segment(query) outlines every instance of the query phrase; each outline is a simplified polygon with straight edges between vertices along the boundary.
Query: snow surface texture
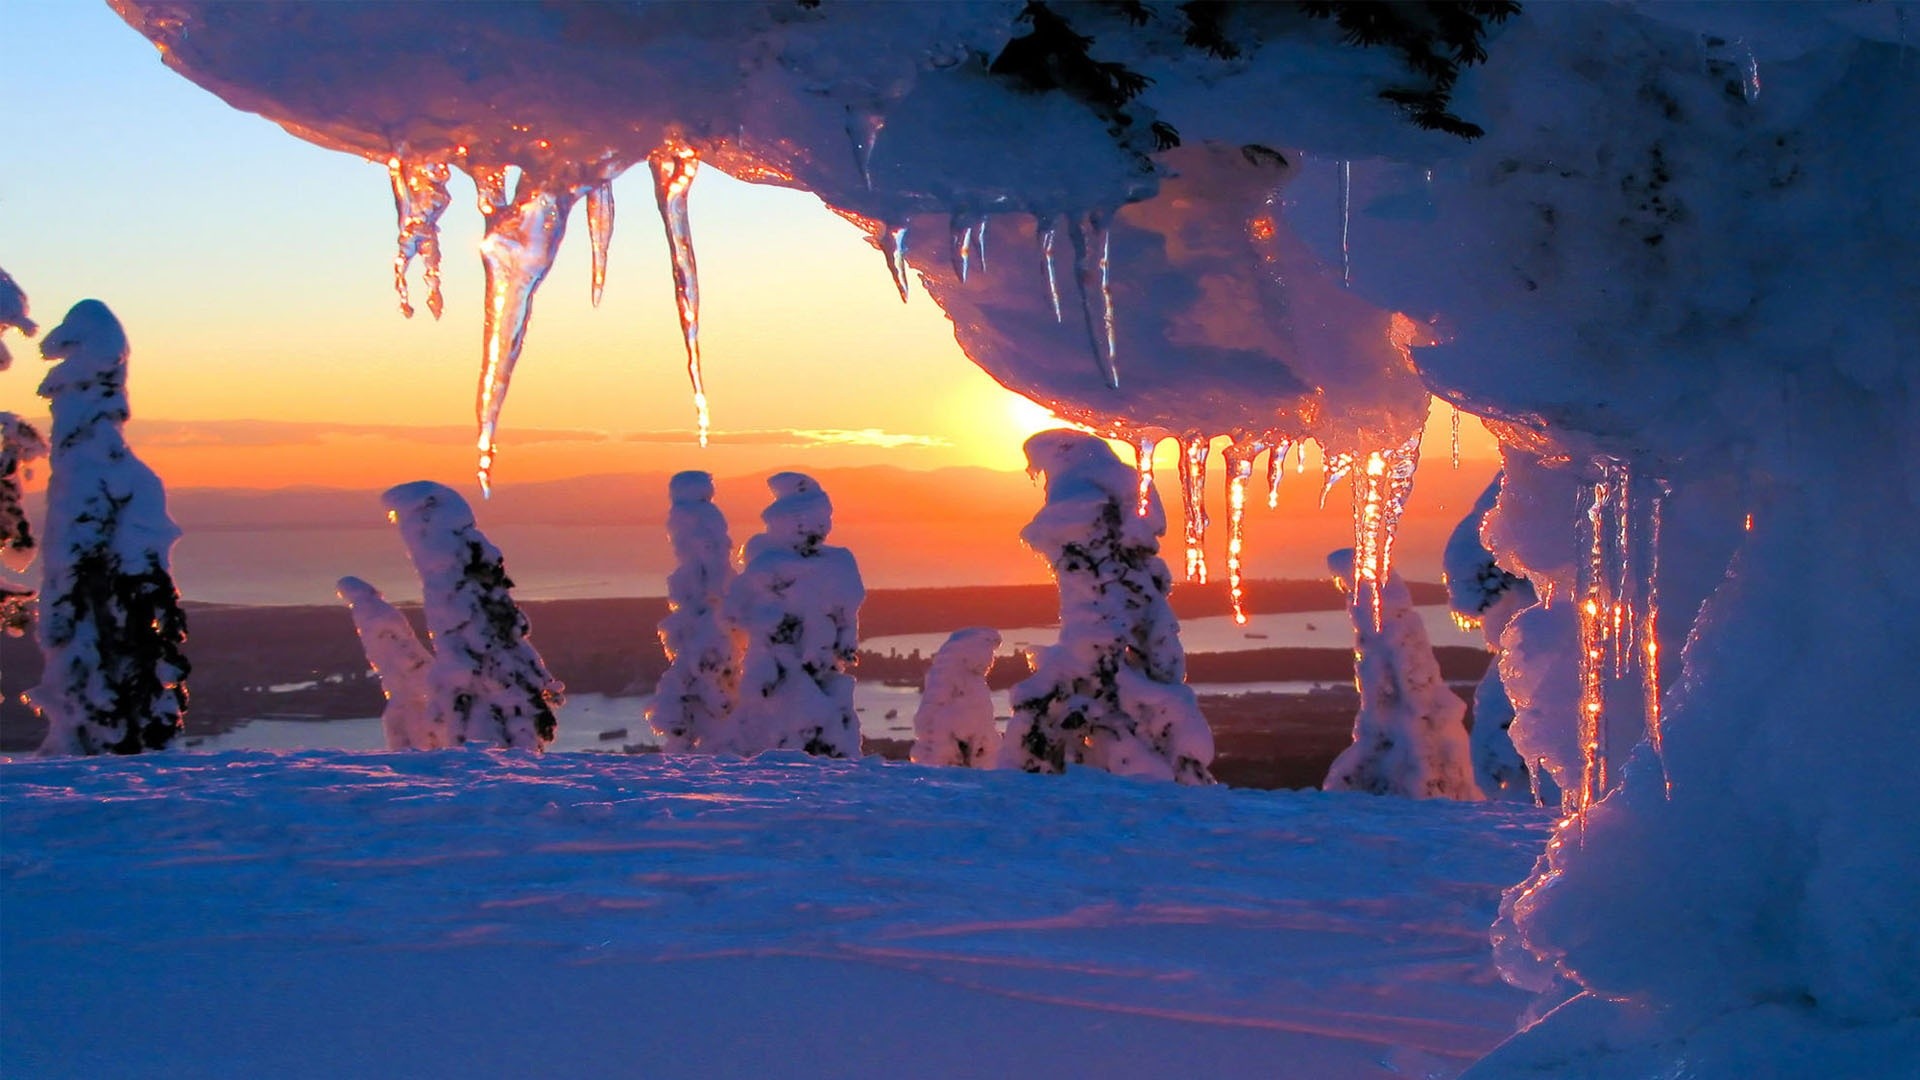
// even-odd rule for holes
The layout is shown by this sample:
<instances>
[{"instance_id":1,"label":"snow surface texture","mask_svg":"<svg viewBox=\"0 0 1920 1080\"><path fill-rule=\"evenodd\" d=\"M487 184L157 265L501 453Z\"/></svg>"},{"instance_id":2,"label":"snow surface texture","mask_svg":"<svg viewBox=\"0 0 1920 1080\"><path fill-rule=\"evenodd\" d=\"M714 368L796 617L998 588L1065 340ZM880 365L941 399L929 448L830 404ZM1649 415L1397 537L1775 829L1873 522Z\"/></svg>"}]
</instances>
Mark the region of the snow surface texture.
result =
<instances>
[{"instance_id":1,"label":"snow surface texture","mask_svg":"<svg viewBox=\"0 0 1920 1080\"><path fill-rule=\"evenodd\" d=\"M1395 572L1377 589L1379 625L1367 591L1354 589L1354 551L1346 548L1329 554L1328 566L1349 598L1349 612L1355 627L1355 681L1362 701L1354 725L1354 742L1335 759L1324 785L1325 790L1476 801L1483 797L1474 780L1468 736L1464 726L1465 703L1448 688L1405 583Z\"/></svg>"},{"instance_id":2,"label":"snow surface texture","mask_svg":"<svg viewBox=\"0 0 1920 1080\"><path fill-rule=\"evenodd\" d=\"M11 355L4 341L5 331L16 328L29 338L37 332L37 326L28 313L28 302L25 293L4 269L0 269L0 371L6 371L11 365Z\"/></svg>"},{"instance_id":3,"label":"snow surface texture","mask_svg":"<svg viewBox=\"0 0 1920 1080\"><path fill-rule=\"evenodd\" d=\"M999 753L1001 736L995 724L994 707L986 677L1002 640L999 631L989 628L969 628L954 632L933 656L928 668L920 701L913 720L916 737L909 756L915 764L983 768L993 768Z\"/></svg>"},{"instance_id":4,"label":"snow surface texture","mask_svg":"<svg viewBox=\"0 0 1920 1080\"><path fill-rule=\"evenodd\" d=\"M445 713L434 710L431 689L432 652L420 642L411 624L375 587L357 577L344 577L338 582L337 593L350 607L355 627L371 669L379 677L386 702L381 718L388 750L439 749L453 744Z\"/></svg>"},{"instance_id":5,"label":"snow surface texture","mask_svg":"<svg viewBox=\"0 0 1920 1080\"><path fill-rule=\"evenodd\" d=\"M502 555L479 530L470 507L456 491L434 482L420 481L391 487L381 498L402 538L422 583L426 621L435 649L428 680L431 710L428 731L444 731L450 745L499 746L540 751L553 740L556 723L554 711L563 687L548 671L528 637L529 621L512 599Z\"/></svg>"},{"instance_id":6,"label":"snow surface texture","mask_svg":"<svg viewBox=\"0 0 1920 1080\"><path fill-rule=\"evenodd\" d=\"M1451 612L1460 624L1480 627L1490 648L1498 654L1503 631L1517 612L1538 602L1532 587L1525 579L1501 569L1481 541L1481 524L1499 496L1500 479L1497 475L1452 533L1442 554ZM1545 805L1559 805L1559 792L1549 777L1536 781L1514 745L1508 731L1516 715L1495 663L1475 690L1474 723L1470 738L1476 783L1486 797L1537 801Z\"/></svg>"},{"instance_id":7,"label":"snow surface texture","mask_svg":"<svg viewBox=\"0 0 1920 1080\"><path fill-rule=\"evenodd\" d=\"M1053 430L1033 435L1024 445L1030 473L1045 476L1046 503L1021 534L1022 540L1051 564L1060 592L1061 627L1057 643L1034 650L1034 673L1011 690L1013 717L1001 748L1000 765L1032 772L1062 773L1069 765L1084 765L1122 775L1199 784L1212 783L1213 737L1186 680L1178 624L1167 598L1171 577L1157 550L1167 522L1156 493L1149 492L1144 513L1137 512L1138 486L1134 470L1120 462L1104 440L1079 431Z\"/></svg>"},{"instance_id":8,"label":"snow surface texture","mask_svg":"<svg viewBox=\"0 0 1920 1080\"><path fill-rule=\"evenodd\" d=\"M689 471L676 474L669 482L670 507L665 525L678 564L666 580L670 611L659 624L659 637L670 663L660 679L647 716L666 753L711 750L713 740L723 737L738 694L739 665L734 638L720 617L722 604L733 576L732 547L725 516L713 502L713 477L705 472Z\"/></svg>"},{"instance_id":9,"label":"snow surface texture","mask_svg":"<svg viewBox=\"0 0 1920 1080\"><path fill-rule=\"evenodd\" d=\"M824 544L831 529L832 507L829 497L810 476L785 471L767 479L775 500L761 513L764 529L745 544L745 566L729 587L724 616L745 640L739 695L725 739L716 739L713 749L749 755L777 749L803 750L815 756L848 758L860 755L860 731L853 703L854 677L846 672L858 648L858 610L866 595L855 559L848 549Z\"/></svg>"},{"instance_id":10,"label":"snow surface texture","mask_svg":"<svg viewBox=\"0 0 1920 1080\"><path fill-rule=\"evenodd\" d=\"M170 553L180 531L168 515L163 483L128 448L123 429L130 412L125 387L130 346L122 326L108 308L97 300L82 300L42 340L41 353L54 364L37 391L51 402L52 433L38 638L46 662L41 683L27 692L28 701L48 722L43 754L135 753L165 748L183 726L189 665L181 650L187 625L170 572Z\"/></svg>"},{"instance_id":11,"label":"snow surface texture","mask_svg":"<svg viewBox=\"0 0 1920 1080\"><path fill-rule=\"evenodd\" d=\"M1451 1076L1505 1035L1525 996L1498 981L1483 938L1501 886L1522 874L1547 833L1547 815L1531 808L1424 804L1338 795L1139 785L1085 771L1063 778L772 755L741 763L702 757L298 752L167 756L111 764L27 761L1 765L0 954L10 992L0 997L0 1032L9 1080L140 1076L545 1076L708 1077L897 1076L1326 1077ZM71 1021L102 1001L191 1001L193 1013L157 1046L147 1025L102 1024L75 1040ZM472 1025L458 1039L424 1037L433 1017L459 1015L476 1001L537 1003L539 1038L512 1024ZM826 995L832 1000L796 1024L794 1009Z\"/></svg>"}]
</instances>

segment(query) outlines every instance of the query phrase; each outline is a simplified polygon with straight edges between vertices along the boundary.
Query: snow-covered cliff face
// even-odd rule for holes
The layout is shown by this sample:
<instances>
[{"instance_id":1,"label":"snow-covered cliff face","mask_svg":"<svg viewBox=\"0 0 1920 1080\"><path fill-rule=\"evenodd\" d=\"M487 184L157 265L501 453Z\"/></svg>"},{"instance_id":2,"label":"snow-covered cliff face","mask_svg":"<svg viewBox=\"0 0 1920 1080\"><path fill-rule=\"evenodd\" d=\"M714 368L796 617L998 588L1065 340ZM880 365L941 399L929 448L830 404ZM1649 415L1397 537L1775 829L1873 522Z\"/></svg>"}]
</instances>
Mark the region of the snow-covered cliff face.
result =
<instances>
[{"instance_id":1,"label":"snow-covered cliff face","mask_svg":"<svg viewBox=\"0 0 1920 1080\"><path fill-rule=\"evenodd\" d=\"M1547 765L1583 809L1511 908L1523 941L1596 993L1678 1005L1680 1020L1752 1000L1801 1001L1830 1019L1878 1021L1920 1009L1913 921L1920 881L1899 853L1920 794L1901 767L1920 747L1903 705L1920 694L1909 629L1917 592L1901 538L1920 534L1919 220L1910 211L1920 151L1920 59L1906 38L1914 4L1533 4L1460 80L1455 106L1487 130L1473 143L1414 129L1377 97L1402 75L1391 55L1341 46L1338 31L1281 5L1234 5L1224 25L1241 50L1233 59L1187 49L1167 4L1141 29L1107 6L1073 16L1098 56L1152 79L1119 123L1058 93L1016 91L980 74L1021 29L1012 4L816 5L562 7L495 5L452 26L415 11L303 4L236 10L116 0L178 70L320 143L392 162L404 223L429 216L439 164L474 175L491 226L552 219L624 166L652 156L669 230L691 237L673 198L688 153L746 178L805 187L870 231L898 280L950 261L928 278L974 358L1007 383L1101 429L1178 435L1354 432L1348 465L1394 450L1405 385L1377 347L1381 316L1434 392L1489 417L1508 450L1509 488L1488 526L1489 547L1554 602L1515 617L1500 664L1526 730L1538 713ZM484 452L556 226L489 257L519 292L491 309L480 418ZM1380 368L1348 394L1299 376L1284 330L1324 311L1324 338L1376 337L1345 355ZM1143 171L1138 134L1157 121L1177 127L1186 146ZM1232 161L1247 146L1277 148L1287 164ZM1038 216L1054 224L1053 288L1048 283ZM682 318L697 321L696 291L683 273ZM1391 503L1390 492L1356 499L1357 518ZM517 198L505 194L505 164L524 170Z\"/></svg>"}]
</instances>

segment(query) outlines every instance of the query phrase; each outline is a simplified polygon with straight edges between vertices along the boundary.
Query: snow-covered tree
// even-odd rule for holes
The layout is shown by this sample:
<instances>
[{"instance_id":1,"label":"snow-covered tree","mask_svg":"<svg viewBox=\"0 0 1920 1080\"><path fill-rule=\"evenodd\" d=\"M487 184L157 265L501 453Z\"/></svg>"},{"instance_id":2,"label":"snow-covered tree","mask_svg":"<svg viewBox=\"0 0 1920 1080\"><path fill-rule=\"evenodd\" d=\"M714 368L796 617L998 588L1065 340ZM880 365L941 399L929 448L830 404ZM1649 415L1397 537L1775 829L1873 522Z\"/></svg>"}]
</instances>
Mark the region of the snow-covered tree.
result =
<instances>
[{"instance_id":1,"label":"snow-covered tree","mask_svg":"<svg viewBox=\"0 0 1920 1080\"><path fill-rule=\"evenodd\" d=\"M170 572L170 551L180 532L167 513L163 483L129 448L122 429L130 413L125 388L129 347L123 328L104 303L84 299L43 340L42 354L57 363L43 379L38 392L51 401L52 437L39 639L46 663L42 683L27 693L32 706L49 722L42 753L125 754L165 748L183 727L187 698L186 621Z\"/></svg>"},{"instance_id":2,"label":"snow-covered tree","mask_svg":"<svg viewBox=\"0 0 1920 1080\"><path fill-rule=\"evenodd\" d=\"M433 653L421 643L411 624L373 585L351 575L338 580L337 593L350 607L355 626L371 669L379 677L386 700L381 719L389 749L437 749L451 745L443 716L436 715L431 703L430 680Z\"/></svg>"},{"instance_id":3,"label":"snow-covered tree","mask_svg":"<svg viewBox=\"0 0 1920 1080\"><path fill-rule=\"evenodd\" d=\"M1060 591L1061 629L1057 644L1034 651L1035 672L1012 689L1013 719L1000 752L1000 766L1054 774L1082 764L1118 774L1199 784L1209 783L1214 740L1193 693L1185 684L1184 654L1168 596L1171 575L1157 552L1167 522L1156 492L1149 494L1145 514L1137 513L1138 481L1135 469L1123 464L1103 440L1083 432L1061 429L1034 434L1024 446L1030 473L1046 476L1046 504L1020 535L1024 542L1051 563Z\"/></svg>"},{"instance_id":4,"label":"snow-covered tree","mask_svg":"<svg viewBox=\"0 0 1920 1080\"><path fill-rule=\"evenodd\" d=\"M24 573L35 557L37 544L23 504L23 474L30 463L48 454L48 444L37 428L10 412L0 412L0 567L14 574ZM36 589L0 576L0 632L13 636L23 635L34 618Z\"/></svg>"},{"instance_id":5,"label":"snow-covered tree","mask_svg":"<svg viewBox=\"0 0 1920 1080\"><path fill-rule=\"evenodd\" d=\"M1000 748L1000 734L995 725L991 692L985 679L1002 639L998 631L988 628L969 628L954 632L933 656L926 675L920 702L914 717L915 740L909 758L916 764L993 768Z\"/></svg>"},{"instance_id":6,"label":"snow-covered tree","mask_svg":"<svg viewBox=\"0 0 1920 1080\"><path fill-rule=\"evenodd\" d=\"M0 371L7 370L11 363L11 356L3 340L6 329L17 328L25 335L31 336L37 332L37 326L28 314L28 303L24 292L4 269L0 269Z\"/></svg>"},{"instance_id":7,"label":"snow-covered tree","mask_svg":"<svg viewBox=\"0 0 1920 1080\"><path fill-rule=\"evenodd\" d=\"M1425 628L1403 579L1395 572L1379 587L1378 628L1370 589L1355 588L1354 550L1342 549L1329 554L1328 566L1349 598L1349 613L1356 630L1355 669L1361 704L1354 724L1354 742L1335 759L1324 785L1325 790L1476 801L1483 797L1474 780L1468 736L1464 726L1465 703L1446 686Z\"/></svg>"},{"instance_id":8,"label":"snow-covered tree","mask_svg":"<svg viewBox=\"0 0 1920 1080\"><path fill-rule=\"evenodd\" d=\"M714 749L752 755L769 749L800 749L822 757L854 757L860 753L860 731L853 703L854 679L846 670L857 652L858 611L866 593L855 559L847 549L824 544L831 527L832 503L816 481L802 473L782 472L767 480L775 499L761 514L766 529L746 542L744 568L729 586L724 615L745 641L738 700L725 737L716 739Z\"/></svg>"},{"instance_id":9,"label":"snow-covered tree","mask_svg":"<svg viewBox=\"0 0 1920 1080\"><path fill-rule=\"evenodd\" d=\"M678 565L667 579L669 613L659 624L659 635L670 664L660 679L647 717L667 752L704 751L724 731L738 693L739 666L733 637L721 619L721 607L733 575L730 538L726 519L714 502L713 476L700 470L677 473L669 482L670 507L666 527Z\"/></svg>"},{"instance_id":10,"label":"snow-covered tree","mask_svg":"<svg viewBox=\"0 0 1920 1080\"><path fill-rule=\"evenodd\" d=\"M397 525L422 582L426 622L436 650L429 673L430 727L446 731L449 743L543 750L554 737L562 686L548 670L528 637L529 622L512 598L501 552L483 536L466 501L451 488L429 481L418 481L391 487L381 499Z\"/></svg>"},{"instance_id":11,"label":"snow-covered tree","mask_svg":"<svg viewBox=\"0 0 1920 1080\"><path fill-rule=\"evenodd\" d=\"M1498 653L1503 633L1516 614L1537 602L1531 582L1500 567L1481 540L1481 524L1498 499L1502 479L1497 475L1449 537L1443 557L1451 611L1458 622L1481 629L1489 649ZM1550 776L1543 775L1536 780L1508 734L1516 714L1501 677L1498 664L1490 666L1474 694L1474 724L1470 737L1475 778L1483 794L1490 799L1535 800L1557 807L1560 793Z\"/></svg>"}]
</instances>

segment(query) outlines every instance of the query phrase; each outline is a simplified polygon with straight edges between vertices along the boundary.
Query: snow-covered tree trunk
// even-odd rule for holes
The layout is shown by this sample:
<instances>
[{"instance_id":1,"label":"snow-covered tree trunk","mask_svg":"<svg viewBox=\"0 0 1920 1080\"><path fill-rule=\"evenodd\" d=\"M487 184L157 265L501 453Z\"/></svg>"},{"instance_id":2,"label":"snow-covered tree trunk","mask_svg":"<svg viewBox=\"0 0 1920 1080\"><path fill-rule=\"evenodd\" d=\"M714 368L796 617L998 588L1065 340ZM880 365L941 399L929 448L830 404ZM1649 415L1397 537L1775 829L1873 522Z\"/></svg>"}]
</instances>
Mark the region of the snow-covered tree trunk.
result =
<instances>
[{"instance_id":1,"label":"snow-covered tree trunk","mask_svg":"<svg viewBox=\"0 0 1920 1080\"><path fill-rule=\"evenodd\" d=\"M49 449L46 440L35 427L10 412L0 412L0 567L9 574L23 574L35 559L37 543L23 504L23 475L30 463L46 456ZM0 633L21 637L31 625L36 609L37 590L31 586L0 574Z\"/></svg>"},{"instance_id":2,"label":"snow-covered tree trunk","mask_svg":"<svg viewBox=\"0 0 1920 1080\"><path fill-rule=\"evenodd\" d=\"M711 751L713 741L725 730L738 693L739 665L734 638L721 620L721 607L733 574L727 519L713 502L714 486L710 473L689 470L675 475L669 483L670 508L666 527L678 564L667 580L669 613L659 624L659 636L670 664L660 679L647 717L667 752Z\"/></svg>"},{"instance_id":3,"label":"snow-covered tree trunk","mask_svg":"<svg viewBox=\"0 0 1920 1080\"><path fill-rule=\"evenodd\" d=\"M1500 568L1481 540L1481 524L1497 501L1502 481L1497 475L1449 537L1443 558L1451 612L1461 624L1480 628L1489 648L1498 653L1503 633L1515 614L1537 602L1533 587L1526 579ZM1508 734L1516 715L1497 664L1491 665L1476 690L1474 701L1474 724L1470 736L1474 774L1481 792L1489 799L1536 800L1547 806L1559 804L1559 790L1550 776L1535 777Z\"/></svg>"},{"instance_id":4,"label":"snow-covered tree trunk","mask_svg":"<svg viewBox=\"0 0 1920 1080\"><path fill-rule=\"evenodd\" d=\"M501 552L478 530L471 508L456 491L434 482L419 481L390 488L382 497L391 519L396 522L422 583L426 621L436 649L429 673L430 727L445 731L452 745L499 746L542 751L554 738L562 686L550 673L528 637L529 621L513 600Z\"/></svg>"},{"instance_id":5,"label":"snow-covered tree trunk","mask_svg":"<svg viewBox=\"0 0 1920 1080\"><path fill-rule=\"evenodd\" d=\"M853 703L854 679L846 670L857 652L859 608L864 599L864 586L854 558L847 549L823 544L831 528L832 503L816 481L802 473L784 472L767 480L775 499L761 514L766 530L747 541L744 568L729 586L724 615L745 642L738 701L725 735L715 740L714 750L751 754L773 749L799 749L818 756L850 758L860 754L860 731Z\"/></svg>"},{"instance_id":6,"label":"snow-covered tree trunk","mask_svg":"<svg viewBox=\"0 0 1920 1080\"><path fill-rule=\"evenodd\" d=\"M1061 630L1058 643L1036 651L1034 674L1012 689L1013 718L999 756L1001 766L1045 773L1061 773L1071 763L1120 774L1198 784L1211 783L1212 734L1185 679L1184 654L1168 596L1172 579L1158 552L1166 521L1157 493L1149 493L1145 514L1137 513L1138 481L1135 470L1121 462L1102 439L1077 431L1055 430L1036 434L1024 445L1030 472L1046 477L1046 504L1022 532L1022 540L1051 563L1060 590Z\"/></svg>"},{"instance_id":7,"label":"snow-covered tree trunk","mask_svg":"<svg viewBox=\"0 0 1920 1080\"><path fill-rule=\"evenodd\" d=\"M336 592L350 607L355 627L371 669L379 677L386 700L381 719L388 749L437 749L451 745L444 716L436 715L431 703L430 681L433 653L421 643L409 621L370 584L356 577L341 578Z\"/></svg>"},{"instance_id":8,"label":"snow-covered tree trunk","mask_svg":"<svg viewBox=\"0 0 1920 1080\"><path fill-rule=\"evenodd\" d=\"M39 639L46 663L42 683L28 692L29 701L49 722L42 753L134 753L165 748L182 729L187 703L186 621L170 572L170 551L180 532L167 513L163 484L128 448L122 429L130 413L125 388L129 346L122 326L103 303L89 299L76 304L42 343L42 355L58 362L40 383L39 394L50 399L53 422Z\"/></svg>"},{"instance_id":9,"label":"snow-covered tree trunk","mask_svg":"<svg viewBox=\"0 0 1920 1080\"><path fill-rule=\"evenodd\" d=\"M1465 703L1446 686L1425 628L1404 582L1395 571L1379 589L1378 627L1370 590L1355 588L1353 549L1342 549L1329 554L1328 566L1349 596L1349 613L1356 629L1355 666L1361 706L1354 722L1354 742L1334 760L1325 783L1324 790L1475 801L1483 797L1474 780L1468 736L1464 726Z\"/></svg>"},{"instance_id":10,"label":"snow-covered tree trunk","mask_svg":"<svg viewBox=\"0 0 1920 1080\"><path fill-rule=\"evenodd\" d=\"M988 628L970 628L954 632L931 659L914 719L915 740L909 759L918 764L984 768L993 768L999 753L1000 735L995 725L993 703L986 677L1002 639L998 631Z\"/></svg>"}]
</instances>

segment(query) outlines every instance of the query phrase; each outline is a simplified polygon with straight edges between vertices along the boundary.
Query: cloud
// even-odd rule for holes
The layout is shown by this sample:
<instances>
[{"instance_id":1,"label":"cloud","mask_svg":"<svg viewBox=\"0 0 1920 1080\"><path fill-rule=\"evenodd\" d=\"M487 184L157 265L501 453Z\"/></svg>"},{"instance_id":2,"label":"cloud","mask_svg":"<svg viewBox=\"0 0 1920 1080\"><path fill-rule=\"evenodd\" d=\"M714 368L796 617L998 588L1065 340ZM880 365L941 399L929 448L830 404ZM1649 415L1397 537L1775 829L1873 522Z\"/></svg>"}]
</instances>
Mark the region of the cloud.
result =
<instances>
[{"instance_id":1,"label":"cloud","mask_svg":"<svg viewBox=\"0 0 1920 1080\"><path fill-rule=\"evenodd\" d=\"M244 419L195 421L135 419L129 423L129 441L141 448L245 447L315 445L338 440L361 439L441 445L470 443L476 435L470 427L394 425L279 421ZM610 439L605 431L552 429L509 429L511 440L521 445L548 442L601 442Z\"/></svg>"},{"instance_id":2,"label":"cloud","mask_svg":"<svg viewBox=\"0 0 1920 1080\"><path fill-rule=\"evenodd\" d=\"M913 448L940 448L952 445L948 439L932 436L888 432L877 428L860 429L781 429L738 431L715 431L709 436L712 445L804 447L843 446L864 446L888 449ZM636 431L623 436L624 441L642 443L692 443L696 437L694 431Z\"/></svg>"}]
</instances>

